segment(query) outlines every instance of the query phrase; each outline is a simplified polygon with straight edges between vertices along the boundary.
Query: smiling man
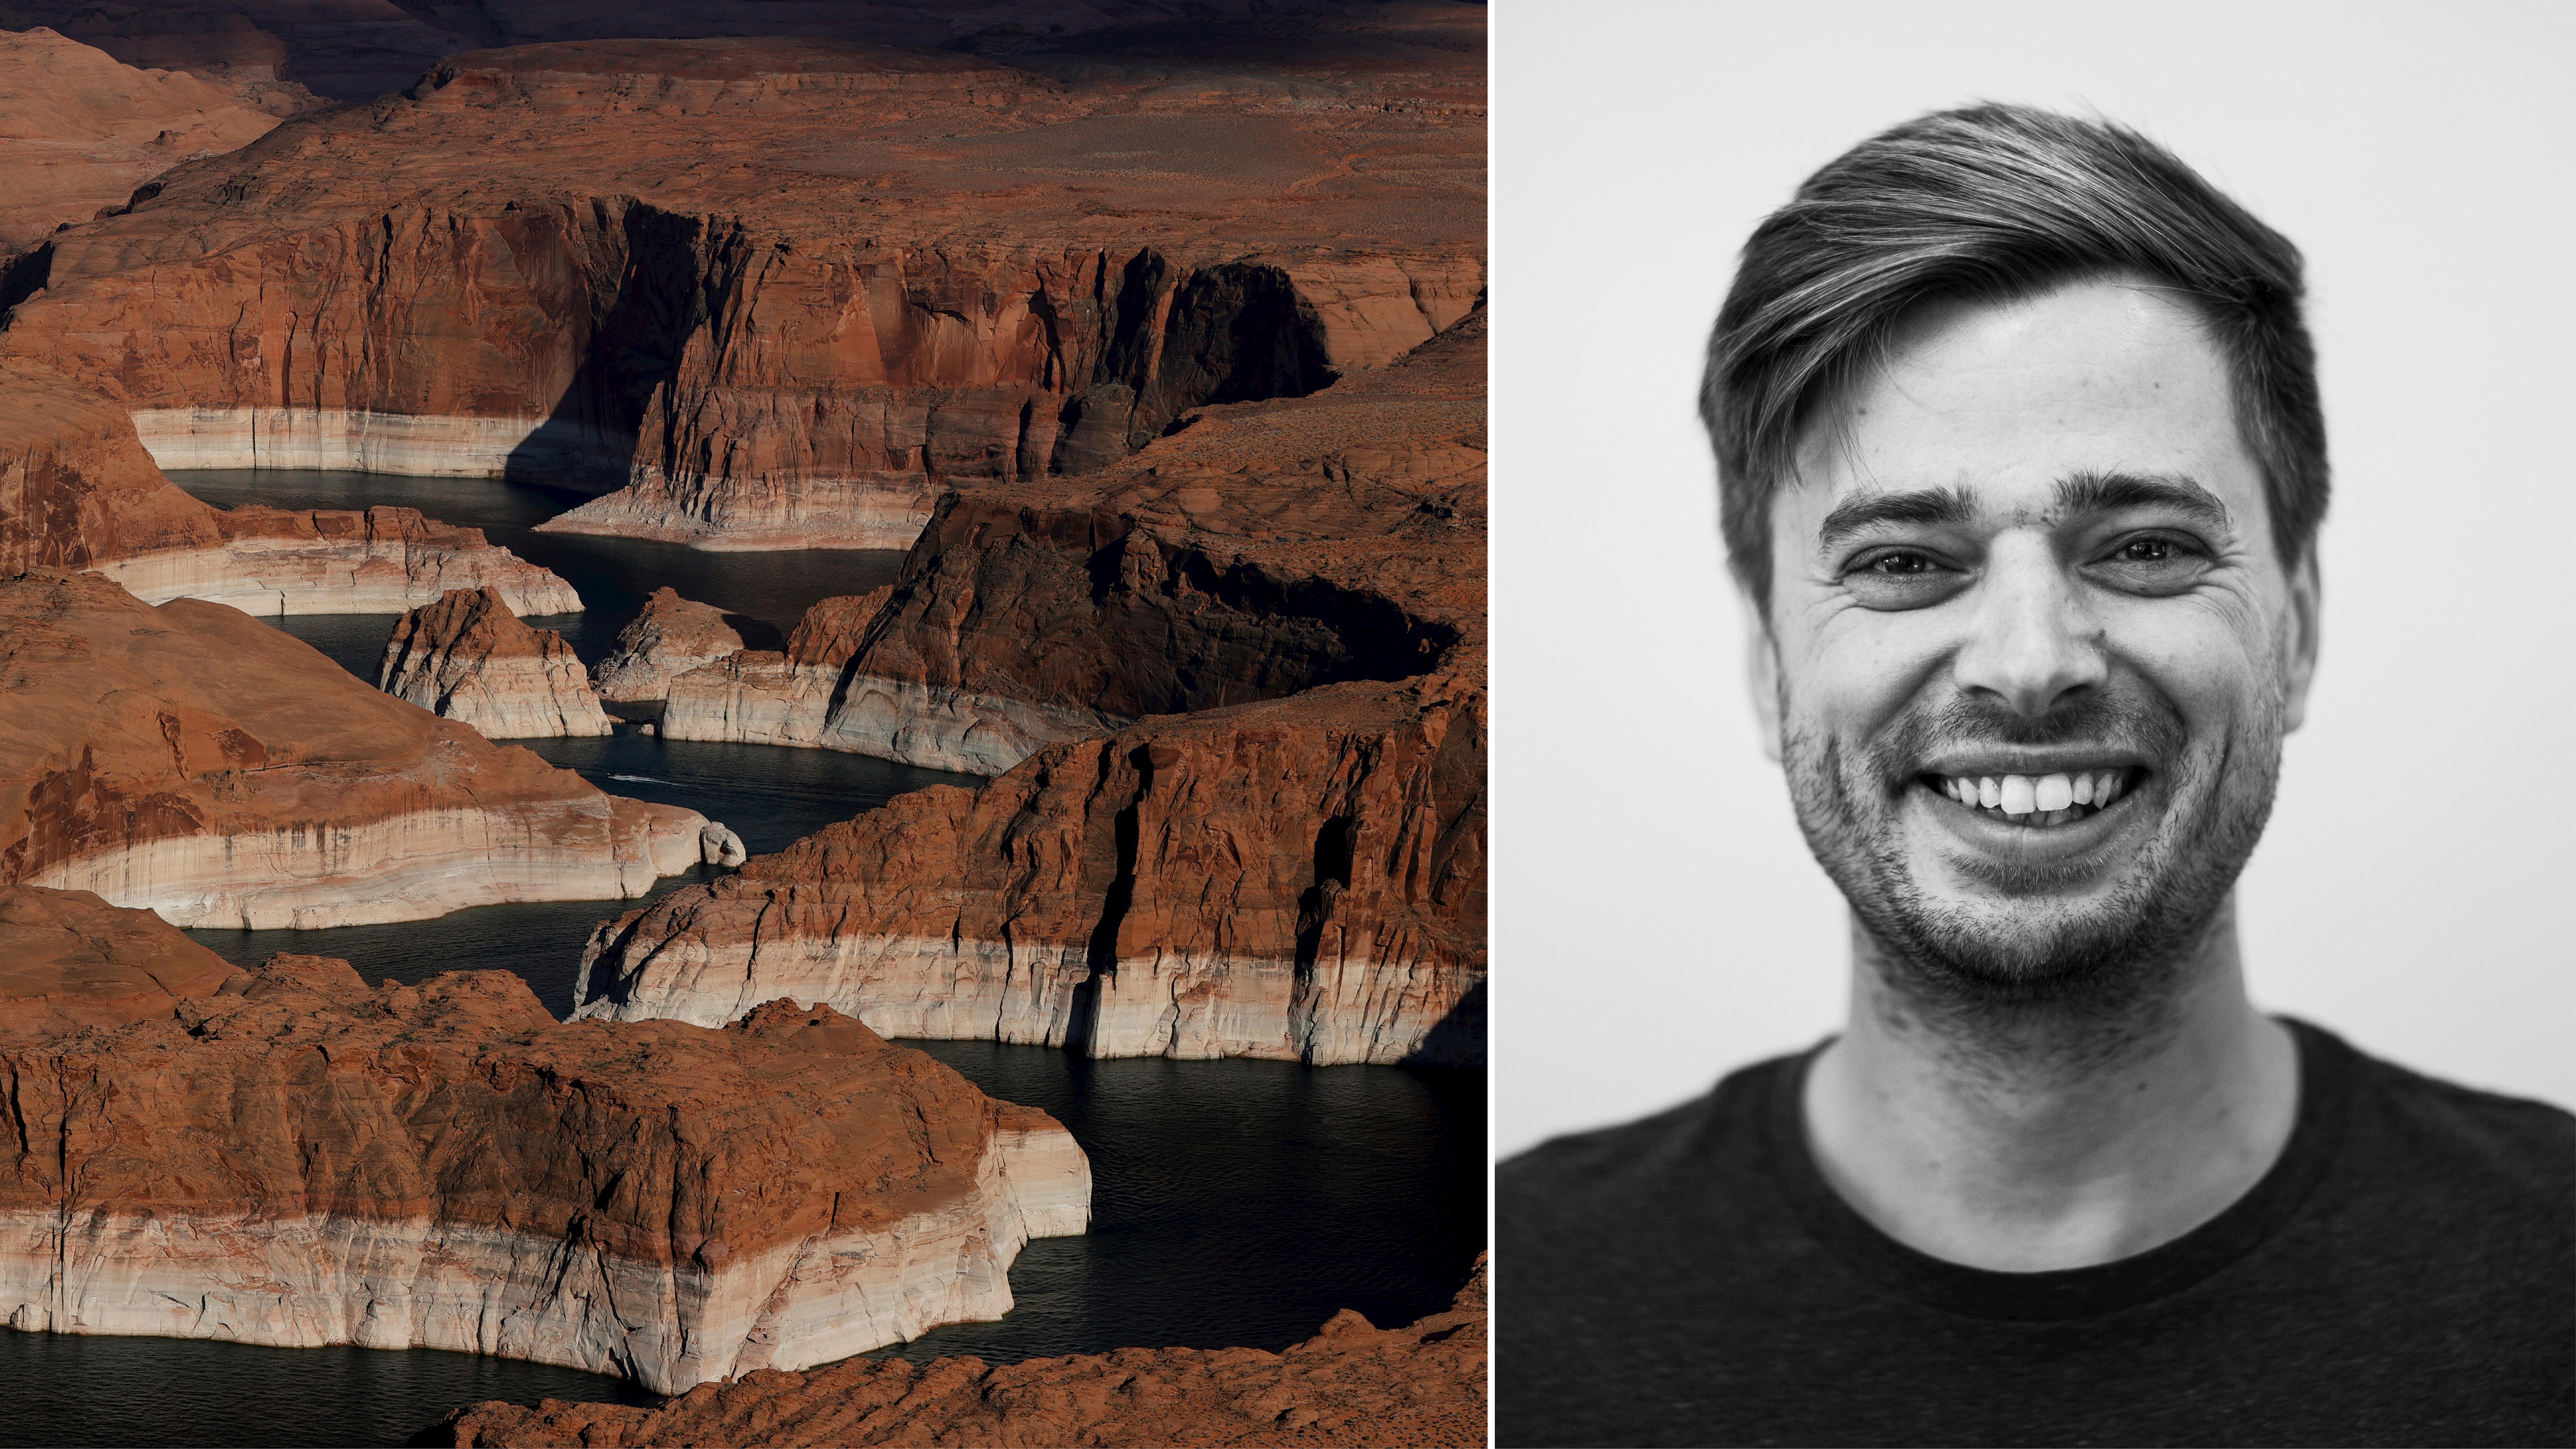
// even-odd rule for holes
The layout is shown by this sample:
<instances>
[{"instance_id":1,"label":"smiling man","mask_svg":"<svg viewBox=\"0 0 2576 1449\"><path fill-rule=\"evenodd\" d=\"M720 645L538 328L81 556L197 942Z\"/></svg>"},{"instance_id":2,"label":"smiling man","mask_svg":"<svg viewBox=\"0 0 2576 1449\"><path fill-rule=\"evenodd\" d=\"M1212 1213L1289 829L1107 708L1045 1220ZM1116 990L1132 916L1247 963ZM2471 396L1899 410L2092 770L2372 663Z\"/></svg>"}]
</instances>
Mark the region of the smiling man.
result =
<instances>
[{"instance_id":1,"label":"smiling man","mask_svg":"<svg viewBox=\"0 0 2576 1449\"><path fill-rule=\"evenodd\" d=\"M1755 622L1753 694L1813 853L1851 904L1853 955L1848 1027L1815 1050L1733 1072L1708 1096L1643 1122L1545 1144L1497 1175L1497 1429L1503 1444L2564 1444L2576 1438L2576 1120L2554 1108L2428 1080L2249 1003L2231 893L2271 809L2285 731L2298 727L2317 653L2325 446L2294 247L2134 132L1994 105L1929 116L1867 141L1816 175L1754 234L1718 323L1704 389L1731 564Z\"/></svg>"}]
</instances>

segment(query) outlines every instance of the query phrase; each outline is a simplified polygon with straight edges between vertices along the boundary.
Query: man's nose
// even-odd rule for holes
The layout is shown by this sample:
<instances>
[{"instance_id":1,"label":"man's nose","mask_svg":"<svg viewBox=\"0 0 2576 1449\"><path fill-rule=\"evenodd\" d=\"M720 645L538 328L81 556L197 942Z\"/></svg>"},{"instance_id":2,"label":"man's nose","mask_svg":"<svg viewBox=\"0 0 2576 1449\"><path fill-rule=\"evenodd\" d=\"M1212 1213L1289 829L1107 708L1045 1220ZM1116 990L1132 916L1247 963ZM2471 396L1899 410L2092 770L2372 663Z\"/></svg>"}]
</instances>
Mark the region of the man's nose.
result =
<instances>
[{"instance_id":1,"label":"man's nose","mask_svg":"<svg viewBox=\"0 0 2576 1449\"><path fill-rule=\"evenodd\" d=\"M2099 626L2089 615L2077 590L2047 539L2009 536L1995 540L1976 592L1976 608L1969 621L1969 635L1955 658L1960 687L1994 698L2024 717L2042 717L2084 690L2098 686L2108 675Z\"/></svg>"}]
</instances>

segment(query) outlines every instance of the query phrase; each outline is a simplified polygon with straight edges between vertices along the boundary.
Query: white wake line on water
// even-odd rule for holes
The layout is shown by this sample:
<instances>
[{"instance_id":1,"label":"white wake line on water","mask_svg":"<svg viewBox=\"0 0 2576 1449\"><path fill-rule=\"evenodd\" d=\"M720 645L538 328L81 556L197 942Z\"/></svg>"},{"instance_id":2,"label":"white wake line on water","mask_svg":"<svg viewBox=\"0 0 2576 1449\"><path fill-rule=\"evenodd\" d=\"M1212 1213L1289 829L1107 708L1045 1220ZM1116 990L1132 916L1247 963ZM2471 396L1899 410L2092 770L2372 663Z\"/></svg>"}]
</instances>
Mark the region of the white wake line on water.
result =
<instances>
[{"instance_id":1,"label":"white wake line on water","mask_svg":"<svg viewBox=\"0 0 2576 1449\"><path fill-rule=\"evenodd\" d=\"M675 782L645 776L615 773L609 773L606 778L617 781L641 783L675 784Z\"/></svg>"}]
</instances>

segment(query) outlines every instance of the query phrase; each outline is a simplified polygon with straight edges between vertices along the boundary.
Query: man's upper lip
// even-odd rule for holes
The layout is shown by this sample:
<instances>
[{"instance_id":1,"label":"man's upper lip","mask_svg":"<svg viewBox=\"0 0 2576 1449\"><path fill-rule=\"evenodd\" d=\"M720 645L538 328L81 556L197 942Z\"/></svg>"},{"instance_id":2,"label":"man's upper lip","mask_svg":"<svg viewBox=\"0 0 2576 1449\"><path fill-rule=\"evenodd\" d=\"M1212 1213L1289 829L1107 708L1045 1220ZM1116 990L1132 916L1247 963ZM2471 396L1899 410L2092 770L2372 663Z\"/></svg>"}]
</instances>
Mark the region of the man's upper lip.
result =
<instances>
[{"instance_id":1,"label":"man's upper lip","mask_svg":"<svg viewBox=\"0 0 2576 1449\"><path fill-rule=\"evenodd\" d=\"M2016 775L2035 777L2076 771L2144 767L2148 761L2138 751L2120 747L2071 745L2040 747L1984 747L1955 749L1935 756L1921 767L1919 774L1970 777Z\"/></svg>"}]
</instances>

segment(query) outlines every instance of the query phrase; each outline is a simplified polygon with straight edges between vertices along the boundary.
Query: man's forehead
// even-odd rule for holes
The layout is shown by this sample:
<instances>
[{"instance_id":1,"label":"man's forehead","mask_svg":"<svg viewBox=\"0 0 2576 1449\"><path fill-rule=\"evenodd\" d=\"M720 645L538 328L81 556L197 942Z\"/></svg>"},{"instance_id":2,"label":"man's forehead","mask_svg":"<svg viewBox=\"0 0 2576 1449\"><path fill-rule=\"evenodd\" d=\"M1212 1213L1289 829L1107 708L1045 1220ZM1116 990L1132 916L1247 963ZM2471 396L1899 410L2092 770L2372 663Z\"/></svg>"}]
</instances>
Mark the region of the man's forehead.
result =
<instances>
[{"instance_id":1,"label":"man's forehead","mask_svg":"<svg viewBox=\"0 0 2576 1449\"><path fill-rule=\"evenodd\" d=\"M2160 485L2168 500L2194 492L2241 517L2260 496L2260 471L2238 433L2225 361L2188 309L2148 287L2097 280L2006 304L1951 304L1913 321L1811 434L1789 488L1795 512L1815 522L1872 496L1912 498L1918 512L1941 500L1944 513L1993 519L2058 517L2073 509L2142 501Z\"/></svg>"}]
</instances>

